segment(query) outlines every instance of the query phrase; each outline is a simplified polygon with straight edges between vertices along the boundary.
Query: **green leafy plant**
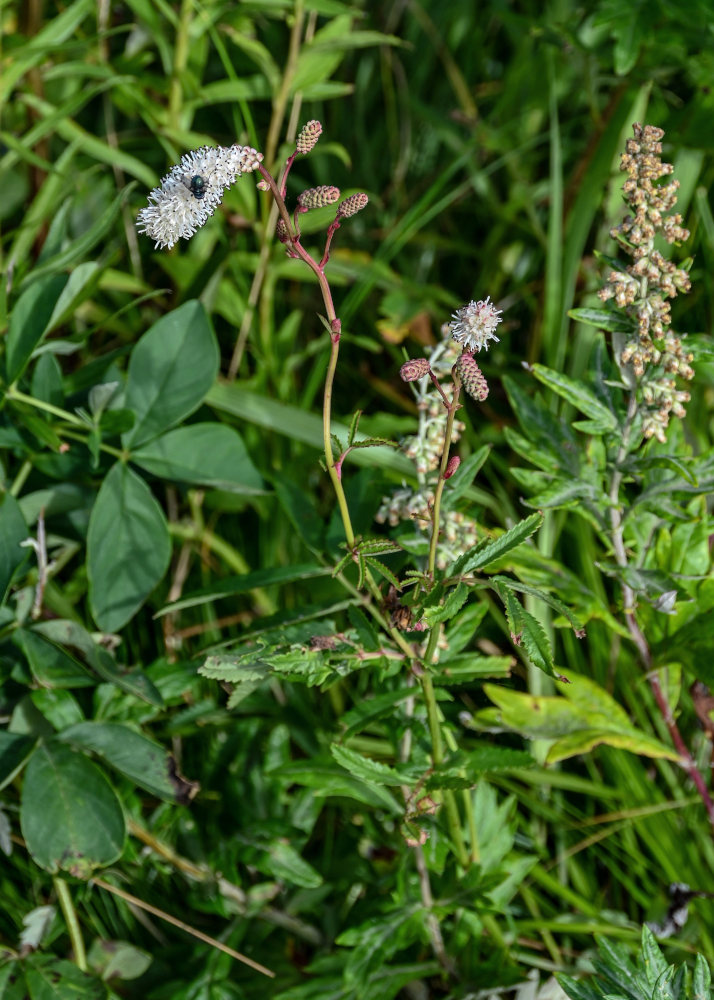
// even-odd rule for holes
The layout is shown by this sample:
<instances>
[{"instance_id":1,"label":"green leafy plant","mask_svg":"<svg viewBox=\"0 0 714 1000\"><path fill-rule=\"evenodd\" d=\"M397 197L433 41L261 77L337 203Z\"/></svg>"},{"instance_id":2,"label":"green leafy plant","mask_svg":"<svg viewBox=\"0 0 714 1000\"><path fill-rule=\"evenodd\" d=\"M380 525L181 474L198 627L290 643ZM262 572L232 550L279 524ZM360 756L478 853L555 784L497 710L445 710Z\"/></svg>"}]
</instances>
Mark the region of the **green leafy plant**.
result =
<instances>
[{"instance_id":1,"label":"green leafy plant","mask_svg":"<svg viewBox=\"0 0 714 1000\"><path fill-rule=\"evenodd\" d=\"M645 926L642 932L641 946L634 962L626 948L604 940L598 942L598 955L593 960L595 975L590 978L578 981L566 976L559 976L558 981L571 1000L597 1000L617 997L623 1000L656 1000L661 997L673 1000L709 1000L712 994L710 968L701 955L697 955L693 972L683 965L678 967L667 962L651 931Z\"/></svg>"},{"instance_id":2,"label":"green leafy plant","mask_svg":"<svg viewBox=\"0 0 714 1000\"><path fill-rule=\"evenodd\" d=\"M709 718L709 351L701 335L673 342L671 328L707 329L714 227L705 192L710 187L707 5L685 13L603 1L596 8L486 5L477 20L465 5L272 3L97 4L76 0L57 9L36 3L3 7L0 288L0 703L1 995L11 997L135 996L155 1000L298 997L548 996L540 975L571 968L596 933L623 955L682 878L695 888L676 939L714 957L710 928ZM666 127L680 189L654 181L651 199L677 197L693 234L681 253L682 222L669 223L675 251L628 223L618 230L619 263L600 221L621 218L609 185L628 123L645 117ZM671 327L663 299L690 282L693 294L676 299ZM658 276L635 273L641 248ZM643 308L654 319L648 343L641 338ZM595 298L602 268L611 296Z\"/></svg>"}]
</instances>

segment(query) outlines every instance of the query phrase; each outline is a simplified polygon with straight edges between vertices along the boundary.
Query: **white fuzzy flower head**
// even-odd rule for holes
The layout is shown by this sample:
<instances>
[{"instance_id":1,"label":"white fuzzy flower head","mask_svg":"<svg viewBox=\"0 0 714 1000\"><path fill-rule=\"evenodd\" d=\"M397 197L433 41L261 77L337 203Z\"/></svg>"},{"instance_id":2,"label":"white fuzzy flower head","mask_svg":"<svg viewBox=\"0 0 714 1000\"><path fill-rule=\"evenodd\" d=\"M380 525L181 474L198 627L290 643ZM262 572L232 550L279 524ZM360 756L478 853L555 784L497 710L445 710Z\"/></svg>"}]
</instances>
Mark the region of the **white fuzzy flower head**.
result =
<instances>
[{"instance_id":1,"label":"white fuzzy flower head","mask_svg":"<svg viewBox=\"0 0 714 1000\"><path fill-rule=\"evenodd\" d=\"M161 181L161 186L152 190L148 197L149 204L137 214L138 229L155 241L155 248L164 247L171 248L181 238L188 239L207 221L221 201L225 191L243 173L256 170L264 156L253 148L234 145L230 147L204 147L186 154L181 159Z\"/></svg>"},{"instance_id":2,"label":"white fuzzy flower head","mask_svg":"<svg viewBox=\"0 0 714 1000\"><path fill-rule=\"evenodd\" d=\"M495 334L498 325L501 321L501 310L497 309L488 296L485 300L473 301L457 310L453 315L449 328L452 338L463 346L466 351L472 352L483 348L488 349L490 339L499 342Z\"/></svg>"}]
</instances>

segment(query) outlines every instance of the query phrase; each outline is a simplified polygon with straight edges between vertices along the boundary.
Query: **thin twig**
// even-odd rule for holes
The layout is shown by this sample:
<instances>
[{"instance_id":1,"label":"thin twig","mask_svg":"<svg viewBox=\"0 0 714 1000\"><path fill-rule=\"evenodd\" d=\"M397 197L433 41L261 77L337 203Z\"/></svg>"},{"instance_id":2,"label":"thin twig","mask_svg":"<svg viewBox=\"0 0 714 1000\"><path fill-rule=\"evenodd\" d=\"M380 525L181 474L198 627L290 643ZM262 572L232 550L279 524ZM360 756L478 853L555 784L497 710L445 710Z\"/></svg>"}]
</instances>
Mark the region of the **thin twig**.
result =
<instances>
[{"instance_id":1,"label":"thin twig","mask_svg":"<svg viewBox=\"0 0 714 1000\"><path fill-rule=\"evenodd\" d=\"M255 970L271 978L275 978L275 973L241 953L231 948L220 941L202 932L171 915L149 904L135 896L98 878L93 878L91 882L104 890L116 895L132 905L136 906L195 937Z\"/></svg>"}]
</instances>

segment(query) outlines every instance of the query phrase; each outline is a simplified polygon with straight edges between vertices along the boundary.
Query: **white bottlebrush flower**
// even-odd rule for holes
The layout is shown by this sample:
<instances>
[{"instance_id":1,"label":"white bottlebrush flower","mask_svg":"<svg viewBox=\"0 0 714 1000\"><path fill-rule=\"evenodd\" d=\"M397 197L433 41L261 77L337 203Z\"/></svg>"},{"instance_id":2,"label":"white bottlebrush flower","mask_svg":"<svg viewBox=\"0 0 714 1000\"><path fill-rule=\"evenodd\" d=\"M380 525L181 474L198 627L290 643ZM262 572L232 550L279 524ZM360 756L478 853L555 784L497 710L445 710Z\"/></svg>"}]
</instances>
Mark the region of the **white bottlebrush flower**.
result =
<instances>
[{"instance_id":1,"label":"white bottlebrush flower","mask_svg":"<svg viewBox=\"0 0 714 1000\"><path fill-rule=\"evenodd\" d=\"M499 343L499 338L495 336L495 331L501 320L501 310L497 309L488 296L485 300L473 301L457 310L452 316L452 322L448 325L452 338L463 346L466 351L472 352L484 348L488 349L488 343L491 339Z\"/></svg>"},{"instance_id":2,"label":"white bottlebrush flower","mask_svg":"<svg viewBox=\"0 0 714 1000\"><path fill-rule=\"evenodd\" d=\"M180 160L161 181L161 186L152 190L148 197L149 204L138 213L137 222L138 229L155 241L155 248L164 247L170 248L181 238L188 239L207 221L221 201L225 191L243 173L256 170L264 156L251 147L234 145L230 147L204 147L186 154Z\"/></svg>"}]
</instances>

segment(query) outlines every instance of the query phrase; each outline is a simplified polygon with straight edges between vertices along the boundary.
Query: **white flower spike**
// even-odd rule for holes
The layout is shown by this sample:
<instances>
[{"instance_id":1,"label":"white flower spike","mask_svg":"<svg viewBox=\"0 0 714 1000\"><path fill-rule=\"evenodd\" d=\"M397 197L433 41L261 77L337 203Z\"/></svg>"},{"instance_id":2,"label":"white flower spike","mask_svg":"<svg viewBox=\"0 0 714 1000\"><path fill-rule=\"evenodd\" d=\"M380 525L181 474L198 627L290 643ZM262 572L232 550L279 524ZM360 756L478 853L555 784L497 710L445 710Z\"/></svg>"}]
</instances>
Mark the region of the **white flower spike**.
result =
<instances>
[{"instance_id":1,"label":"white flower spike","mask_svg":"<svg viewBox=\"0 0 714 1000\"><path fill-rule=\"evenodd\" d=\"M452 316L452 322L448 325L452 338L463 346L464 350L470 352L479 351L483 348L488 349L490 339L499 342L499 338L495 336L495 331L501 320L501 310L497 309L488 296L485 300L473 301L457 310Z\"/></svg>"},{"instance_id":2,"label":"white flower spike","mask_svg":"<svg viewBox=\"0 0 714 1000\"><path fill-rule=\"evenodd\" d=\"M252 147L234 145L230 147L204 147L186 154L180 160L161 181L161 186L152 190L148 197L149 204L137 214L138 229L155 241L155 249L166 247L171 248L181 238L188 239L207 221L221 201L225 192L241 174L256 170L264 157Z\"/></svg>"}]
</instances>

